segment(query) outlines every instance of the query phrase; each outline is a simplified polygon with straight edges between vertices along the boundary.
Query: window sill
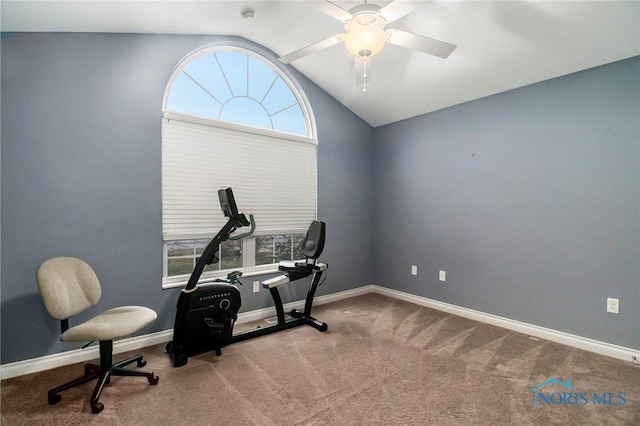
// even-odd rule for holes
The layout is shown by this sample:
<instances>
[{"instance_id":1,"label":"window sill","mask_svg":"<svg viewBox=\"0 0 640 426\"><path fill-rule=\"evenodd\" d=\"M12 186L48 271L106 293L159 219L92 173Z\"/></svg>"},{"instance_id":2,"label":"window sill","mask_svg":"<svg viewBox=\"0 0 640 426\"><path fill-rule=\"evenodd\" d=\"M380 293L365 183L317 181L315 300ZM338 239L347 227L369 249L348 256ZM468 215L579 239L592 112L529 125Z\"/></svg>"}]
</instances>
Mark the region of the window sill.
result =
<instances>
[{"instance_id":1,"label":"window sill","mask_svg":"<svg viewBox=\"0 0 640 426\"><path fill-rule=\"evenodd\" d=\"M270 274L278 272L278 264L273 264L266 267L262 267L259 269L254 269L247 271L243 271L243 274L241 278L251 277ZM178 280L168 280L163 277L162 289L168 289L185 287L187 285L189 277ZM215 278L226 277L231 270L218 273L213 273L209 274L205 277L202 277L197 283L203 283L212 282Z\"/></svg>"}]
</instances>

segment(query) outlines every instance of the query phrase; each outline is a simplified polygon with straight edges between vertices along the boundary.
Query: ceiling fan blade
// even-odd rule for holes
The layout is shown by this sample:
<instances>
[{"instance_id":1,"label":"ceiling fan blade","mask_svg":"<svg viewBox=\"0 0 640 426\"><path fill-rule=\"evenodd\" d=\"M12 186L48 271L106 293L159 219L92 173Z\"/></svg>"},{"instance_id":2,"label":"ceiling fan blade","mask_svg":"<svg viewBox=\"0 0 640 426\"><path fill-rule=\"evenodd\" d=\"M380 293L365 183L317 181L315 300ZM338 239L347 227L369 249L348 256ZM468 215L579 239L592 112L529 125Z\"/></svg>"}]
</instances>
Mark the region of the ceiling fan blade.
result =
<instances>
[{"instance_id":1,"label":"ceiling fan blade","mask_svg":"<svg viewBox=\"0 0 640 426\"><path fill-rule=\"evenodd\" d=\"M293 61L310 54L334 45L339 43L343 41L345 36L344 34L338 34L331 37L316 43L310 45L278 58L281 62L287 64Z\"/></svg>"},{"instance_id":2,"label":"ceiling fan blade","mask_svg":"<svg viewBox=\"0 0 640 426\"><path fill-rule=\"evenodd\" d=\"M392 22L414 11L430 1L417 1L395 0L385 6L378 11L387 21Z\"/></svg>"},{"instance_id":3,"label":"ceiling fan blade","mask_svg":"<svg viewBox=\"0 0 640 426\"><path fill-rule=\"evenodd\" d=\"M320 10L329 15L342 22L346 21L353 18L353 15L346 10L328 0L324 0L320 6Z\"/></svg>"},{"instance_id":4,"label":"ceiling fan blade","mask_svg":"<svg viewBox=\"0 0 640 426\"><path fill-rule=\"evenodd\" d=\"M457 46L446 42L395 29L391 29L387 31L387 41L392 44L411 49L416 50L445 59L455 50Z\"/></svg>"}]
</instances>

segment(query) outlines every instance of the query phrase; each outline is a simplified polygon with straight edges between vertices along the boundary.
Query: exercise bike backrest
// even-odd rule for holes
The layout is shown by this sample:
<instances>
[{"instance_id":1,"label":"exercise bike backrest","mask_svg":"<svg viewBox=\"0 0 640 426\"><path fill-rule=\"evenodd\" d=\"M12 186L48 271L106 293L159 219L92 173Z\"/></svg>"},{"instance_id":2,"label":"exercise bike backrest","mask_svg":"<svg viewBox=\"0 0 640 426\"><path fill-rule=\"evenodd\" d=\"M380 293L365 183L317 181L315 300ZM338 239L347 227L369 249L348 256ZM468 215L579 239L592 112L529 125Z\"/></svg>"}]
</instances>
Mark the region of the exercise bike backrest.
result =
<instances>
[{"instance_id":1,"label":"exercise bike backrest","mask_svg":"<svg viewBox=\"0 0 640 426\"><path fill-rule=\"evenodd\" d=\"M237 240L252 235L255 230L255 223L253 215L249 215L249 220L243 213L239 213L231 187L226 186L218 189L218 196L221 208L224 215L229 220L217 234L209 243L196 263L196 265L183 292L190 292L195 289L203 271L206 266L219 261L217 254L220 244L227 240ZM236 229L244 226L250 226L250 230L244 234L230 236Z\"/></svg>"},{"instance_id":2,"label":"exercise bike backrest","mask_svg":"<svg viewBox=\"0 0 640 426\"><path fill-rule=\"evenodd\" d=\"M304 239L301 252L306 259L311 259L315 260L319 258L324 248L326 229L325 223L320 221L313 221L308 229Z\"/></svg>"}]
</instances>

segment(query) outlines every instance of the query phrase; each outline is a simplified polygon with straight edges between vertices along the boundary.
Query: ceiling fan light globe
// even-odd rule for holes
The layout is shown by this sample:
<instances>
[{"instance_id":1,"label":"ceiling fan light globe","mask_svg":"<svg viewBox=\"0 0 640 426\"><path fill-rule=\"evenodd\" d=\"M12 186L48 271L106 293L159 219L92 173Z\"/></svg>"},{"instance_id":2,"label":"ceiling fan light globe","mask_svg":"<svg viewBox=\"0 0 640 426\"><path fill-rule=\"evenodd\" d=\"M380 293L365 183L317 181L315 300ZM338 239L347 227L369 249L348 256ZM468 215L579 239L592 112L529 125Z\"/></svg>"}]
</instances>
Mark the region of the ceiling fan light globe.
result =
<instances>
[{"instance_id":1,"label":"ceiling fan light globe","mask_svg":"<svg viewBox=\"0 0 640 426\"><path fill-rule=\"evenodd\" d=\"M350 28L345 37L345 45L348 51L355 56L360 57L365 57L372 56L380 52L386 43L387 37L385 32L383 29L376 26L354 26Z\"/></svg>"}]
</instances>

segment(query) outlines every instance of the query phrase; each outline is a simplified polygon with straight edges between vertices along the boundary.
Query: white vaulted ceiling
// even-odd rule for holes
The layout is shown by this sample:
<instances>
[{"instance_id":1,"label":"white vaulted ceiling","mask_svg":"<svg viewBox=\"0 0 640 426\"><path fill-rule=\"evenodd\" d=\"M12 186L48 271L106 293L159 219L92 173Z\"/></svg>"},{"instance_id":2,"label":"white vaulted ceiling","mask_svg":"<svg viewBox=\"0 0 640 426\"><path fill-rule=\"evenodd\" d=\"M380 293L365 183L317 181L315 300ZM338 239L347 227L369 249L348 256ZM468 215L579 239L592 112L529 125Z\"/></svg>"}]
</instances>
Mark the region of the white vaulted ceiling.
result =
<instances>
[{"instance_id":1,"label":"white vaulted ceiling","mask_svg":"<svg viewBox=\"0 0 640 426\"><path fill-rule=\"evenodd\" d=\"M371 125L378 126L570 73L640 55L640 1L461 1L435 0L410 2L416 9L389 26L456 44L457 48L446 60L388 44L379 55L373 57L366 95L354 81L354 61L341 43L290 63L297 69ZM244 37L283 55L343 31L343 24L319 10L322 1L272 1L260 0L226 1L1 1L1 31L56 32L102 32L235 35ZM256 11L253 19L242 19L240 11L249 7ZM336 4L347 9L360 2L335 0ZM389 0L369 1L383 7Z\"/></svg>"}]
</instances>

